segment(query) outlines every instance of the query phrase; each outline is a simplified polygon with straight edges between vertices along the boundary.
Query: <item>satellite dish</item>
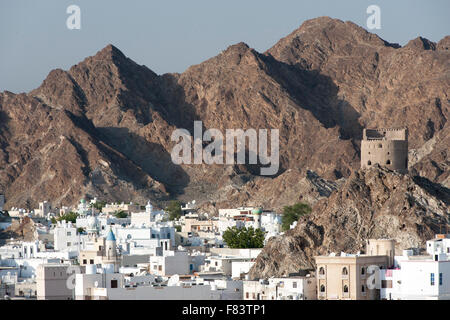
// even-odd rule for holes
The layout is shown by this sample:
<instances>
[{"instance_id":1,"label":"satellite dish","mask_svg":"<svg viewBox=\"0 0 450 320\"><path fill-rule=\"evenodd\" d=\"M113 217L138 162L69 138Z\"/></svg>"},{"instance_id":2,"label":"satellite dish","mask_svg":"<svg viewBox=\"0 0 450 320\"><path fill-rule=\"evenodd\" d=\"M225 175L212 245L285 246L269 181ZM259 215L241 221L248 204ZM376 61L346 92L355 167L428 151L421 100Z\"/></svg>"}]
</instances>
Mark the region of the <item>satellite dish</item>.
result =
<instances>
[{"instance_id":1,"label":"satellite dish","mask_svg":"<svg viewBox=\"0 0 450 320\"><path fill-rule=\"evenodd\" d=\"M196 202L196 200L192 200L192 204L195 204Z\"/></svg>"}]
</instances>

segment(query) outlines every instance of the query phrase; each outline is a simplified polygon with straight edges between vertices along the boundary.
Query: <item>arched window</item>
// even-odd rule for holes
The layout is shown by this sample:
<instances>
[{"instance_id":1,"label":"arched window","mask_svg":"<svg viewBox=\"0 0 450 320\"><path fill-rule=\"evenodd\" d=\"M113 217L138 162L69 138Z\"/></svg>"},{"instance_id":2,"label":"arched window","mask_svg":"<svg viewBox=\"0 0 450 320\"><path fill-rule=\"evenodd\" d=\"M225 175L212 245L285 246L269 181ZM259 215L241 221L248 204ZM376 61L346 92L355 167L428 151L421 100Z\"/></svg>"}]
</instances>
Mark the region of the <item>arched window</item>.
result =
<instances>
[{"instance_id":1,"label":"arched window","mask_svg":"<svg viewBox=\"0 0 450 320\"><path fill-rule=\"evenodd\" d=\"M387 165L390 165L391 163L390 159L389 161L388 159L386 162Z\"/></svg>"},{"instance_id":2,"label":"arched window","mask_svg":"<svg viewBox=\"0 0 450 320\"><path fill-rule=\"evenodd\" d=\"M365 273L365 267L362 267L361 270L361 275L364 275Z\"/></svg>"},{"instance_id":3,"label":"arched window","mask_svg":"<svg viewBox=\"0 0 450 320\"><path fill-rule=\"evenodd\" d=\"M348 270L345 266L342 270L342 275L348 275Z\"/></svg>"},{"instance_id":4,"label":"arched window","mask_svg":"<svg viewBox=\"0 0 450 320\"><path fill-rule=\"evenodd\" d=\"M346 285L344 285L343 290L344 293L348 293L348 286Z\"/></svg>"},{"instance_id":5,"label":"arched window","mask_svg":"<svg viewBox=\"0 0 450 320\"><path fill-rule=\"evenodd\" d=\"M382 148L382 144L380 144L382 143L378 144L378 148Z\"/></svg>"},{"instance_id":6,"label":"arched window","mask_svg":"<svg viewBox=\"0 0 450 320\"><path fill-rule=\"evenodd\" d=\"M365 290L365 285L362 285L361 288L361 292L363 292L364 294Z\"/></svg>"},{"instance_id":7,"label":"arched window","mask_svg":"<svg viewBox=\"0 0 450 320\"><path fill-rule=\"evenodd\" d=\"M322 284L320 287L320 292L325 292L325 286Z\"/></svg>"},{"instance_id":8,"label":"arched window","mask_svg":"<svg viewBox=\"0 0 450 320\"><path fill-rule=\"evenodd\" d=\"M320 275L324 275L325 273L325 271L323 267L320 267L319 269L319 273Z\"/></svg>"},{"instance_id":9,"label":"arched window","mask_svg":"<svg viewBox=\"0 0 450 320\"><path fill-rule=\"evenodd\" d=\"M371 163L371 162L370 159L367 163L370 167Z\"/></svg>"}]
</instances>

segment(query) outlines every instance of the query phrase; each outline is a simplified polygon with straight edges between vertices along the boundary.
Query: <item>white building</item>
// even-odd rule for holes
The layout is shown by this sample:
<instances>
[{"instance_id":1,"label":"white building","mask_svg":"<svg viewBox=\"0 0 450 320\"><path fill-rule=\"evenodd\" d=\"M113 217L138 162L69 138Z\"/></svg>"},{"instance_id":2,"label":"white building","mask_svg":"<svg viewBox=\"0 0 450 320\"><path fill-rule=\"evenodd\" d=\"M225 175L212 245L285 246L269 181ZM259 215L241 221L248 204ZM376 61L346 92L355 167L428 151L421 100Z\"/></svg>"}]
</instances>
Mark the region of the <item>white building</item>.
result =
<instances>
[{"instance_id":1,"label":"white building","mask_svg":"<svg viewBox=\"0 0 450 320\"><path fill-rule=\"evenodd\" d=\"M238 300L242 299L242 281L235 281L219 280L212 282L199 282L194 280L186 282L177 281L177 275L174 276L174 282L171 278L170 284L150 283L147 281L137 281L133 276L128 282L123 274L116 273L114 274L76 274L76 280L75 295L77 300L178 300Z\"/></svg>"},{"instance_id":2,"label":"white building","mask_svg":"<svg viewBox=\"0 0 450 320\"><path fill-rule=\"evenodd\" d=\"M296 276L284 278L271 278L267 280L249 281L248 280L244 281L243 288L244 292L243 297L244 300L316 300L317 295L316 290L316 283L315 278L307 275L308 276Z\"/></svg>"},{"instance_id":3,"label":"white building","mask_svg":"<svg viewBox=\"0 0 450 320\"><path fill-rule=\"evenodd\" d=\"M50 212L51 214L51 205L48 201L44 201L39 203L39 208L34 210L35 216L40 217L47 217Z\"/></svg>"},{"instance_id":4,"label":"white building","mask_svg":"<svg viewBox=\"0 0 450 320\"><path fill-rule=\"evenodd\" d=\"M167 250L164 249L161 256L150 256L150 272L155 275L164 276L169 276L177 274L190 274L190 262L189 255L187 251L183 251Z\"/></svg>"},{"instance_id":5,"label":"white building","mask_svg":"<svg viewBox=\"0 0 450 320\"><path fill-rule=\"evenodd\" d=\"M430 255L413 255L413 250L403 250L403 256L396 256L394 269L380 270L380 299L405 300L450 300L450 256L449 252L450 244L450 237L439 235L438 238L427 241L427 253Z\"/></svg>"},{"instance_id":6,"label":"white building","mask_svg":"<svg viewBox=\"0 0 450 320\"><path fill-rule=\"evenodd\" d=\"M81 238L77 231L77 227L71 223L73 222L58 221L56 226L53 231L54 237L54 246L55 250L60 251L74 251L79 252L81 245Z\"/></svg>"}]
</instances>

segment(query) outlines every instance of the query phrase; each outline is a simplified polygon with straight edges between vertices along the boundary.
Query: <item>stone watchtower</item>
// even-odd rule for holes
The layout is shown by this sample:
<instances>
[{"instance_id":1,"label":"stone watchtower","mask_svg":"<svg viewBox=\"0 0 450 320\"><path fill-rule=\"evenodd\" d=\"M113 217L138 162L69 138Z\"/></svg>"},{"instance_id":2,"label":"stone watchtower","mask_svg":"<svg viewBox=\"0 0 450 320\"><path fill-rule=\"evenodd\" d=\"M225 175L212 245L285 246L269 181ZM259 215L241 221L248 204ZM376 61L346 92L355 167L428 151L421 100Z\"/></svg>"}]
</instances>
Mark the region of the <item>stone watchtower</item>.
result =
<instances>
[{"instance_id":1,"label":"stone watchtower","mask_svg":"<svg viewBox=\"0 0 450 320\"><path fill-rule=\"evenodd\" d=\"M407 173L408 169L408 131L405 127L401 129L363 129L363 139L361 143L361 168L367 168L377 164L402 173Z\"/></svg>"}]
</instances>

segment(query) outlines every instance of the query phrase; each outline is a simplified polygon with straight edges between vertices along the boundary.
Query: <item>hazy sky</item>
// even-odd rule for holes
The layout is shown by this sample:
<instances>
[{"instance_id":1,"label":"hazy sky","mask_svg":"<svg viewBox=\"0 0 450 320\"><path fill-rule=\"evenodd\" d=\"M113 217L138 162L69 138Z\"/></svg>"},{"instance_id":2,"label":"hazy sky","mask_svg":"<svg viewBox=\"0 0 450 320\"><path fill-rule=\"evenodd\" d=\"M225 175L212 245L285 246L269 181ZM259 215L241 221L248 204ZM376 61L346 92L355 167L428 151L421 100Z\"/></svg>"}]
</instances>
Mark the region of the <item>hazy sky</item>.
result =
<instances>
[{"instance_id":1,"label":"hazy sky","mask_svg":"<svg viewBox=\"0 0 450 320\"><path fill-rule=\"evenodd\" d=\"M111 43L118 47L124 54L140 64L144 64L158 74L169 72L183 72L188 66L199 63L217 54L230 45L243 41L260 52L267 50L279 40L300 26L303 21L320 16L328 16L345 20L350 20L367 29L366 22L368 15L365 11L370 4L377 4L381 9L381 30L368 30L374 32L385 40L403 45L420 35L434 41L438 41L450 33L450 0L421 1L393 0L382 1L378 0L312 0L308 1L280 0L149 0L145 1L129 0L125 1L105 0L0 0L0 91L24 92L38 87L50 71L55 68L67 69ZM81 8L81 30L69 30L66 26L67 15L66 10L73 3Z\"/></svg>"}]
</instances>

